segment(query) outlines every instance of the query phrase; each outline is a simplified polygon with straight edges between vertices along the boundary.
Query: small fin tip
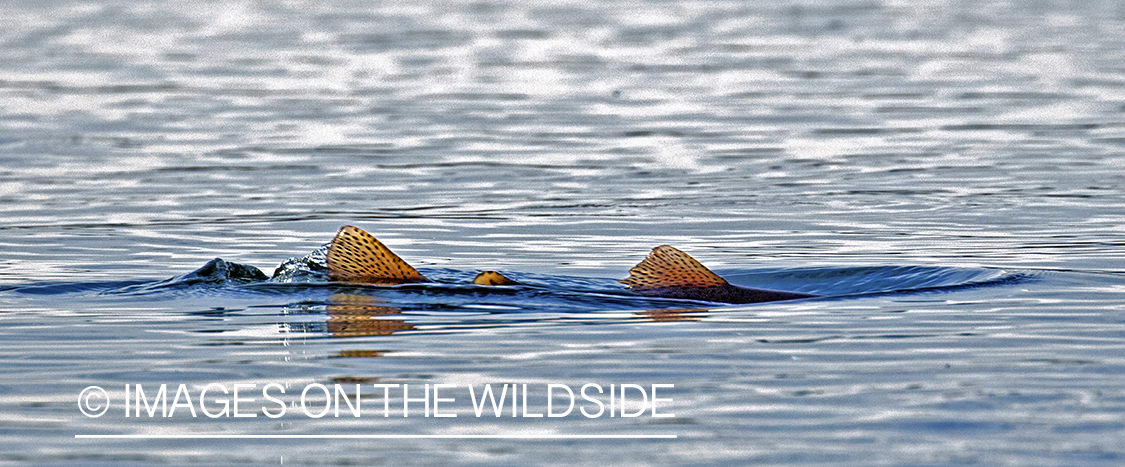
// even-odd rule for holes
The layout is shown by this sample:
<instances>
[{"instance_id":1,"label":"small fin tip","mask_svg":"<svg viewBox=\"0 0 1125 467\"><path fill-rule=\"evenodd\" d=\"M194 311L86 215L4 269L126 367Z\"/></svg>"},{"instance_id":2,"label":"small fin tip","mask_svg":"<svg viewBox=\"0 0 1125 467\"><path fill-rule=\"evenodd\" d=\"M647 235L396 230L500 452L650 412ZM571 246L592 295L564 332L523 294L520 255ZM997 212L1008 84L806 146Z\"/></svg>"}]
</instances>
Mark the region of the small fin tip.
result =
<instances>
[{"instance_id":1,"label":"small fin tip","mask_svg":"<svg viewBox=\"0 0 1125 467\"><path fill-rule=\"evenodd\" d=\"M496 271L483 271L476 276L473 280L473 283L479 285L493 286L500 285L520 285L519 283L511 279Z\"/></svg>"}]
</instances>

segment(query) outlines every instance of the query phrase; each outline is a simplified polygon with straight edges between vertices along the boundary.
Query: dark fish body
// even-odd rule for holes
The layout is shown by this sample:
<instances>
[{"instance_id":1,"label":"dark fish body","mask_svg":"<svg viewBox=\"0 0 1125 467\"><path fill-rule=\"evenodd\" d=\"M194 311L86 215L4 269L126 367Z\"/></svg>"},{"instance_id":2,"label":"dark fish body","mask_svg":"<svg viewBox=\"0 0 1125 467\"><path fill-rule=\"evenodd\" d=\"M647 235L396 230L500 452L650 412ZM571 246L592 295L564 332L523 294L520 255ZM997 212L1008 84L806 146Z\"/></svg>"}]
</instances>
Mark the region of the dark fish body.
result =
<instances>
[{"instance_id":1,"label":"dark fish body","mask_svg":"<svg viewBox=\"0 0 1125 467\"><path fill-rule=\"evenodd\" d=\"M695 287L688 286L647 288L633 291L640 295L655 297L693 300L739 304L786 300L815 297L815 295L791 292L750 288L728 284L715 286Z\"/></svg>"}]
</instances>

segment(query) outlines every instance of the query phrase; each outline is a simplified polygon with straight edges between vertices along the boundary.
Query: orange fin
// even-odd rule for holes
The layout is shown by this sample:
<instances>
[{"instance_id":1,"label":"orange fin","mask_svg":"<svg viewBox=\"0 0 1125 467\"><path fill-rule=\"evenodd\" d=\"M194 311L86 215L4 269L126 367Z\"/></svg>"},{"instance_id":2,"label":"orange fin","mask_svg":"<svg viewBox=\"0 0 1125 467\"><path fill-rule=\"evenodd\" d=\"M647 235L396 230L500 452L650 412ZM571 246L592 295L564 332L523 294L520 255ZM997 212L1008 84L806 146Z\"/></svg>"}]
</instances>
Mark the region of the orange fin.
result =
<instances>
[{"instance_id":1,"label":"orange fin","mask_svg":"<svg viewBox=\"0 0 1125 467\"><path fill-rule=\"evenodd\" d=\"M428 279L392 252L372 235L354 226L344 226L339 231L328 248L327 261L330 280L388 285L419 282L428 282Z\"/></svg>"},{"instance_id":2,"label":"orange fin","mask_svg":"<svg viewBox=\"0 0 1125 467\"><path fill-rule=\"evenodd\" d=\"M519 283L508 278L499 272L493 271L484 271L476 276L473 281L474 284L481 285L486 285L490 286L495 285L519 285Z\"/></svg>"},{"instance_id":3,"label":"orange fin","mask_svg":"<svg viewBox=\"0 0 1125 467\"><path fill-rule=\"evenodd\" d=\"M711 271L689 255L673 247L666 245L662 245L653 249L647 258L630 270L630 276L620 282L625 284L631 289L637 291L652 289L675 287L707 287L722 286L728 284L726 280Z\"/></svg>"}]
</instances>

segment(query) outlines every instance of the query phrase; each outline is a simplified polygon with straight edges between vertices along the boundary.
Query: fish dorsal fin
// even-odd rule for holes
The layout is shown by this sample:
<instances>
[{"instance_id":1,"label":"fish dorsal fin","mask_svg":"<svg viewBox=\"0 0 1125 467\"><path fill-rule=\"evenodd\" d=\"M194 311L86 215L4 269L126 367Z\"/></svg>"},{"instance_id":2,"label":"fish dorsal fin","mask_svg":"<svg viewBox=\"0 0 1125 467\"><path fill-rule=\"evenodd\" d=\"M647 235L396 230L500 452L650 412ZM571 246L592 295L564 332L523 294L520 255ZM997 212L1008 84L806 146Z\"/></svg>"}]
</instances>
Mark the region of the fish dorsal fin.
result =
<instances>
[{"instance_id":1,"label":"fish dorsal fin","mask_svg":"<svg viewBox=\"0 0 1125 467\"><path fill-rule=\"evenodd\" d=\"M655 247L644 260L630 270L630 276L626 279L618 281L627 285L630 289L642 291L648 289L676 287L701 287L722 286L727 284L726 280L711 271L689 255L673 247L666 245Z\"/></svg>"},{"instance_id":2,"label":"fish dorsal fin","mask_svg":"<svg viewBox=\"0 0 1125 467\"><path fill-rule=\"evenodd\" d=\"M496 271L483 271L474 278L473 283L479 285L485 285L489 286L500 285L519 285L519 283L511 279Z\"/></svg>"},{"instance_id":3,"label":"fish dorsal fin","mask_svg":"<svg viewBox=\"0 0 1125 467\"><path fill-rule=\"evenodd\" d=\"M363 230L353 226L344 226L339 231L328 248L327 261L330 280L388 285L429 281L425 277L390 250L373 236Z\"/></svg>"}]
</instances>

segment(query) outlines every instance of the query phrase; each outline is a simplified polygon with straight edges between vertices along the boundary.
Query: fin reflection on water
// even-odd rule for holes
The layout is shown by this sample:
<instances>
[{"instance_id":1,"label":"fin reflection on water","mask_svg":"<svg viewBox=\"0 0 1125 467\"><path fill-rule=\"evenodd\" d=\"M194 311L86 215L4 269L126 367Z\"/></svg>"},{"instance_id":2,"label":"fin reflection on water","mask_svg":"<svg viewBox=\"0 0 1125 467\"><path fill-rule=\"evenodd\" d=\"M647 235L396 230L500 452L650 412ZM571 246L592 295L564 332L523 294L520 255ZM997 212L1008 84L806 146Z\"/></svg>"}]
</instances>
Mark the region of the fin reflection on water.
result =
<instances>
[{"instance_id":1,"label":"fin reflection on water","mask_svg":"<svg viewBox=\"0 0 1125 467\"><path fill-rule=\"evenodd\" d=\"M384 305L382 301L372 297L348 293L338 293L331 296L325 305L327 320L322 322L280 323L290 332L324 334L332 338L343 338L385 336L407 331L420 332L446 332L453 330L483 329L531 323L545 324L541 317L527 316L521 313L504 313L483 319L467 319L463 317L434 320L433 314L418 315L393 306ZM582 319L569 318L566 322L605 323L624 323L638 320L660 322L685 321L699 321L707 315L709 310L702 308L667 308L638 311L623 315L614 312L604 313L593 313ZM360 355L350 354L346 356L376 357L381 355L364 354ZM307 304L302 304L300 308L310 311Z\"/></svg>"},{"instance_id":2,"label":"fin reflection on water","mask_svg":"<svg viewBox=\"0 0 1125 467\"><path fill-rule=\"evenodd\" d=\"M686 321L699 321L710 311L704 308L677 308L675 309L651 309L636 313L637 317L659 322Z\"/></svg>"},{"instance_id":3,"label":"fin reflection on water","mask_svg":"<svg viewBox=\"0 0 1125 467\"><path fill-rule=\"evenodd\" d=\"M633 292L645 296L741 304L815 297L810 294L748 288L732 285L687 254L668 245L655 247L646 259L630 270L630 277L619 282L626 284ZM343 226L328 248L327 262L330 279L335 281L384 285L390 285L430 281L368 233L354 226ZM520 284L495 271L487 271L478 275L472 282L479 285L517 285Z\"/></svg>"},{"instance_id":4,"label":"fin reflection on water","mask_svg":"<svg viewBox=\"0 0 1125 467\"><path fill-rule=\"evenodd\" d=\"M326 324L327 332L334 337L352 337L389 335L396 332L415 329L414 325L408 323L403 319L386 319L380 317L390 315L402 315L402 310L396 307L376 305L377 301L373 298L359 295L343 294L336 294L329 299L329 303L326 308L328 317Z\"/></svg>"}]
</instances>

